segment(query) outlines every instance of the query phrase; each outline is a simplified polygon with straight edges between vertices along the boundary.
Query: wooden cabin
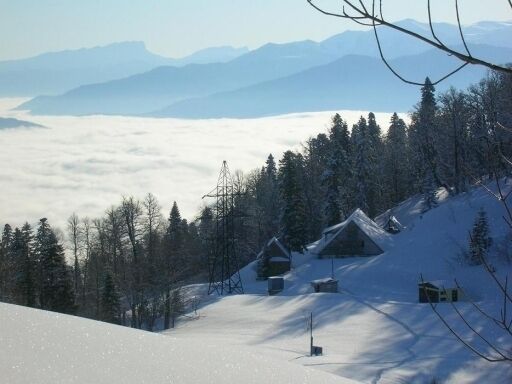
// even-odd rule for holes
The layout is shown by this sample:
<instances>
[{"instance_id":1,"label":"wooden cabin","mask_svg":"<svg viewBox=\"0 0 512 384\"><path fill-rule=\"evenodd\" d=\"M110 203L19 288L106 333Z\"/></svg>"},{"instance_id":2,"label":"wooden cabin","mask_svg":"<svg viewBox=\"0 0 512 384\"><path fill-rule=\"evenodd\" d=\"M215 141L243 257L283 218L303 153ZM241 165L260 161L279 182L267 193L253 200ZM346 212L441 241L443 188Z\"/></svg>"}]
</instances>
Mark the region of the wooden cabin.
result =
<instances>
[{"instance_id":1,"label":"wooden cabin","mask_svg":"<svg viewBox=\"0 0 512 384\"><path fill-rule=\"evenodd\" d=\"M364 214L363 210L357 209L348 219L341 223L323 230L322 238L313 247L312 252L317 254L319 258L338 258L354 256L372 256L382 254L384 251L379 241L385 242L390 235Z\"/></svg>"},{"instance_id":2,"label":"wooden cabin","mask_svg":"<svg viewBox=\"0 0 512 384\"><path fill-rule=\"evenodd\" d=\"M462 293L460 289L452 284L451 285L446 282L441 280L435 281L426 281L418 283L419 297L419 303L425 303L454 302L458 301L462 298Z\"/></svg>"},{"instance_id":3,"label":"wooden cabin","mask_svg":"<svg viewBox=\"0 0 512 384\"><path fill-rule=\"evenodd\" d=\"M284 246L280 240L275 237L273 237L263 248L261 252L257 255L258 261L258 279L266 279L271 276L280 275L287 272L291 269L291 252Z\"/></svg>"}]
</instances>

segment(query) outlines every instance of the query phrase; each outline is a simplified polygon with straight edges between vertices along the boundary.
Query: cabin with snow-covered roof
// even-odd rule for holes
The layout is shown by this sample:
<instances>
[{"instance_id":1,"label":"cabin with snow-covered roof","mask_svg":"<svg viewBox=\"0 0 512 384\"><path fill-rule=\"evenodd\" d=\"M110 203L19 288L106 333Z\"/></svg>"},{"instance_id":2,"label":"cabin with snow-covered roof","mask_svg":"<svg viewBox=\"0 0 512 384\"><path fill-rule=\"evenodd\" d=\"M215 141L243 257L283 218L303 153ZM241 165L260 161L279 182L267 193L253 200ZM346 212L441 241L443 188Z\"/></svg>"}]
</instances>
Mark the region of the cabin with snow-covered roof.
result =
<instances>
[{"instance_id":1,"label":"cabin with snow-covered roof","mask_svg":"<svg viewBox=\"0 0 512 384\"><path fill-rule=\"evenodd\" d=\"M405 229L395 216L391 215L390 215L385 225L384 224L384 228L388 233L395 234L399 233Z\"/></svg>"},{"instance_id":2,"label":"cabin with snow-covered roof","mask_svg":"<svg viewBox=\"0 0 512 384\"><path fill-rule=\"evenodd\" d=\"M337 258L355 256L371 256L378 255L383 253L391 235L383 229L372 220L360 209L356 209L345 221L331 227L327 228L323 231L322 238L318 241L310 248L313 253L317 254L319 258L324 258L333 257Z\"/></svg>"},{"instance_id":3,"label":"cabin with snow-covered roof","mask_svg":"<svg viewBox=\"0 0 512 384\"><path fill-rule=\"evenodd\" d=\"M423 281L418 283L419 293L419 302L424 303L455 302L460 300L462 296L462 292L460 288L452 283L442 280L436 280L434 281Z\"/></svg>"},{"instance_id":4,"label":"cabin with snow-covered roof","mask_svg":"<svg viewBox=\"0 0 512 384\"><path fill-rule=\"evenodd\" d=\"M257 257L258 261L258 279L266 279L271 276L279 275L289 271L291 267L291 253L281 241L274 236L271 240L269 240Z\"/></svg>"}]
</instances>

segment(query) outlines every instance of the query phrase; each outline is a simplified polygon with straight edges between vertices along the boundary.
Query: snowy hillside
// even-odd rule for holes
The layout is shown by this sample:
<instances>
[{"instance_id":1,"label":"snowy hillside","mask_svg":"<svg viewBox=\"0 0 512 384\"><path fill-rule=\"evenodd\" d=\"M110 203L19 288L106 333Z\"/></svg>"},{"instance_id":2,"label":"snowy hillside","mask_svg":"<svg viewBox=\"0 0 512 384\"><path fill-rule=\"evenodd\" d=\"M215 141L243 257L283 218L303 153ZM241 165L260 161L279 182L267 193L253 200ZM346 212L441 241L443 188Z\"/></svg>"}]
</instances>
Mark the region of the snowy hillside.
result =
<instances>
[{"instance_id":1,"label":"snowy hillside","mask_svg":"<svg viewBox=\"0 0 512 384\"><path fill-rule=\"evenodd\" d=\"M265 281L256 281L255 262L241 270L246 294L222 297L205 296L206 285L188 286L185 291L200 298L199 308L181 319L177 327L162 334L154 334L85 319L0 303L0 382L12 384L39 383L304 383L429 383L511 383L512 366L501 363L486 363L464 348L443 326L427 304L419 304L417 283L422 273L426 279L459 280L468 294L487 310L496 313L502 300L482 267L468 267L459 262L462 249L467 246L468 232L479 209L484 208L488 215L496 253L500 248L506 232L502 220L502 207L482 188L452 198L442 194L440 206L421 215L420 200L412 198L376 220L382 224L392 213L407 228L386 241L383 254L377 256L334 260L334 273L340 284L340 293L313 293L309 284L311 280L331 276L331 259L317 259L313 254L293 255L294 270L285 275L285 290L276 296L267 296ZM508 341L466 301L456 305L474 325L492 340ZM448 302L437 306L451 325L463 335L471 335ZM309 335L306 322L311 311L314 317L314 344L323 347L323 356L309 357ZM495 258L489 258L499 274L512 274L510 265ZM475 344L482 350L487 350L484 345ZM507 350L511 345L501 344Z\"/></svg>"},{"instance_id":2,"label":"snowy hillside","mask_svg":"<svg viewBox=\"0 0 512 384\"><path fill-rule=\"evenodd\" d=\"M352 381L285 362L278 362L266 357L254 354L245 346L236 347L219 344L217 338L173 338L80 318L0 303L0 382L7 384L53 384L92 383L96 384L135 383L281 383L355 383Z\"/></svg>"},{"instance_id":3,"label":"snowy hillside","mask_svg":"<svg viewBox=\"0 0 512 384\"><path fill-rule=\"evenodd\" d=\"M496 251L502 245L505 232L501 205L481 188L452 198L441 194L439 207L421 215L420 199L410 199L391 212L407 227L403 232L393 236L382 255L371 257L334 260L335 276L340 282L340 294L312 293L311 280L331 276L331 260L320 260L311 255L294 255L294 269L285 276L285 291L269 298L266 293L266 282L257 282L254 262L241 271L246 294L219 298L205 297L197 315L181 322L177 329L167 332L179 340L213 338L228 348L251 347L254 353L282 362L289 361L367 383L430 383L433 378L443 383L507 383L512 381L512 366L503 363L491 364L477 358L457 341L440 322L428 305L418 303L418 284L421 274L427 279L452 281L457 278L468 295L495 314L502 299L482 267L471 267L460 263L461 251L467 247L468 232L479 209L486 209ZM493 341L500 337L499 330L492 327L487 320L476 314L469 302L458 302L457 307L480 329L484 329ZM306 330L306 320L311 310L314 314L315 344L324 348L324 357L308 357L309 335ZM441 303L438 307L452 325L464 335L471 335L449 303ZM495 259L491 259L499 274L512 273L510 265ZM196 295L204 294L205 286L188 287ZM376 219L380 223L388 219L389 212Z\"/></svg>"}]
</instances>

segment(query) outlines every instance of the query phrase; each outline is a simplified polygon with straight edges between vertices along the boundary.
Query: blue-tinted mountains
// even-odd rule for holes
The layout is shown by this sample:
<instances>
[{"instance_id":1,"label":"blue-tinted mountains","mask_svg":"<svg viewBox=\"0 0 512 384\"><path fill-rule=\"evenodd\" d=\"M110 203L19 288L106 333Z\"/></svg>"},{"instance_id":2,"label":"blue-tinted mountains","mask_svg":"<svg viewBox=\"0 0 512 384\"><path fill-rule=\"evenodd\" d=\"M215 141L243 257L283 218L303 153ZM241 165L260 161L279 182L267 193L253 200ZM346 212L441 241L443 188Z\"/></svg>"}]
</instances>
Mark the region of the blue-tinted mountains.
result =
<instances>
[{"instance_id":1,"label":"blue-tinted mountains","mask_svg":"<svg viewBox=\"0 0 512 384\"><path fill-rule=\"evenodd\" d=\"M41 54L32 58L0 62L0 97L7 96L33 96L43 94L59 94L85 84L103 82L126 77L151 70L157 67L167 65L182 66L194 63L208 63L229 61L248 52L247 48L217 47L202 50L180 59L173 59L160 56L149 52L143 42L125 42L112 44L106 46Z\"/></svg>"},{"instance_id":2,"label":"blue-tinted mountains","mask_svg":"<svg viewBox=\"0 0 512 384\"><path fill-rule=\"evenodd\" d=\"M315 67L294 75L228 92L214 94L207 97L184 100L149 115L161 117L194 118L247 118L298 112L348 109L390 112L395 111L409 111L419 98L419 87L400 82L384 65L380 59L366 56L349 55L328 64ZM421 82L428 74L434 81L457 67L457 61L451 57L434 50L414 55L401 57L391 60L390 64L399 72L409 78ZM453 75L448 82L442 82L436 87L441 92L451 86L465 89L469 84L478 82L487 72L483 67L470 66ZM512 49L483 46L469 46L474 53L500 63L512 58Z\"/></svg>"},{"instance_id":3,"label":"blue-tinted mountains","mask_svg":"<svg viewBox=\"0 0 512 384\"><path fill-rule=\"evenodd\" d=\"M107 114L135 115L147 113L164 107L172 103L189 98L205 96L218 92L234 90L250 85L290 75L318 65L322 65L335 60L338 56L324 49L317 43L310 41L285 44L268 44L255 51L250 52L227 63L193 64L182 67L170 66L163 66L144 73L125 78L104 83L94 84L79 87L57 97L47 96L37 97L22 105L19 109L27 109L36 114L69 114L74 115Z\"/></svg>"},{"instance_id":4,"label":"blue-tinted mountains","mask_svg":"<svg viewBox=\"0 0 512 384\"><path fill-rule=\"evenodd\" d=\"M4 118L0 117L0 129L24 128L43 128L43 126L41 125L26 121L13 118Z\"/></svg>"},{"instance_id":5,"label":"blue-tinted mountains","mask_svg":"<svg viewBox=\"0 0 512 384\"><path fill-rule=\"evenodd\" d=\"M196 118L205 117L248 117L293 112L348 108L388 111L409 109L417 98L417 89L401 83L391 75L379 58L373 31L348 31L320 42L306 41L283 44L268 44L226 62L183 65L164 65L146 72L110 81L80 86L58 96L39 96L20 106L36 114L75 115L106 114L166 116ZM456 61L442 53L433 51L430 46L391 30L379 28L384 53L402 73L421 82L427 74L435 78L456 67ZM465 28L466 39L477 55L498 63L511 62L512 39L504 38L512 35L512 23L483 22ZM465 87L483 76L486 70L481 67L470 67L441 84L441 89L450 86ZM434 25L436 33L447 45L456 46L461 44L457 26L441 23ZM411 20L403 20L399 25L425 35L430 35L430 26Z\"/></svg>"}]
</instances>

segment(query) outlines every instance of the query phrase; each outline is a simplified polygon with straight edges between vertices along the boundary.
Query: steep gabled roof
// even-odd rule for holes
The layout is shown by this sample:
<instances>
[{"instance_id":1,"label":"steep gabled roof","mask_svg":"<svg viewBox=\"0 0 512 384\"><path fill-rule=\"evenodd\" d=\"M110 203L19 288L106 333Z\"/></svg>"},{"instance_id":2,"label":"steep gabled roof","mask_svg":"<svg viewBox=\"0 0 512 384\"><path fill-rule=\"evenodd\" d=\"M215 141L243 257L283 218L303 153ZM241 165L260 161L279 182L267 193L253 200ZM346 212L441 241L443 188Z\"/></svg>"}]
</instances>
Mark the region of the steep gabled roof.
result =
<instances>
[{"instance_id":1,"label":"steep gabled roof","mask_svg":"<svg viewBox=\"0 0 512 384\"><path fill-rule=\"evenodd\" d=\"M313 252L319 254L326 247L346 228L349 223L353 223L383 250L385 251L391 240L391 235L383 229L366 215L361 209L357 208L345 221L327 228L322 232L323 238L316 243L313 248Z\"/></svg>"},{"instance_id":2,"label":"steep gabled roof","mask_svg":"<svg viewBox=\"0 0 512 384\"><path fill-rule=\"evenodd\" d=\"M269 240L262 250L258 255L257 258L261 258L264 254L266 250L272 246L274 244L282 251L284 255L288 258L290 257L290 253L288 249L281 243L278 238L274 237L273 238Z\"/></svg>"}]
</instances>

